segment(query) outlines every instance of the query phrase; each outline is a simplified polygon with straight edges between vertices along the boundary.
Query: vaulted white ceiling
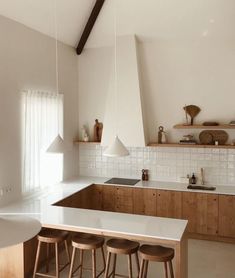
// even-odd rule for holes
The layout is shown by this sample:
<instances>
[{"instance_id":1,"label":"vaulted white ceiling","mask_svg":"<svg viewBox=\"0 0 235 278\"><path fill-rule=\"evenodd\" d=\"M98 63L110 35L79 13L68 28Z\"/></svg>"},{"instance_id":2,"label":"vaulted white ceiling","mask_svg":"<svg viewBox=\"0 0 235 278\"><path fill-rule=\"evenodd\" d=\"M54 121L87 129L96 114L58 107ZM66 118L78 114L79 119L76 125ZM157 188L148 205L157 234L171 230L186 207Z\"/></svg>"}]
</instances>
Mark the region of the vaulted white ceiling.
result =
<instances>
[{"instance_id":1,"label":"vaulted white ceiling","mask_svg":"<svg viewBox=\"0 0 235 278\"><path fill-rule=\"evenodd\" d=\"M234 38L235 34L234 30L235 22L235 0L106 0L86 46L90 47L106 45L114 42L114 8L116 5L117 25L117 32L119 35L130 34L136 34L140 40L165 39L195 39L200 38L229 39ZM53 37L55 36L54 19L54 14L55 0L0 0L0 14L23 24L31 28ZM96 0L57 0L58 34L58 39L72 46L76 46L94 4Z\"/></svg>"}]
</instances>

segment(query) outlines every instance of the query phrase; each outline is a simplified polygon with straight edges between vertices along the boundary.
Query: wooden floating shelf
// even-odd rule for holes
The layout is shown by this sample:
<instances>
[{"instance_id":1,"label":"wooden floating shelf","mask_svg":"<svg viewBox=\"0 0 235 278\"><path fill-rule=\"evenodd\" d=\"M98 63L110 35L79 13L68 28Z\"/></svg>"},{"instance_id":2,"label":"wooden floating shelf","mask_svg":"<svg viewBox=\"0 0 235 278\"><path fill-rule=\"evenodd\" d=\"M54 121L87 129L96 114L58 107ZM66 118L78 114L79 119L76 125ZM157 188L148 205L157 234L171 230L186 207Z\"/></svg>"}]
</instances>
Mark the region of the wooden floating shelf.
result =
<instances>
[{"instance_id":1,"label":"wooden floating shelf","mask_svg":"<svg viewBox=\"0 0 235 278\"><path fill-rule=\"evenodd\" d=\"M235 125L223 124L215 126L208 126L196 124L194 125L190 125L178 124L173 127L176 129L235 129Z\"/></svg>"},{"instance_id":2,"label":"wooden floating shelf","mask_svg":"<svg viewBox=\"0 0 235 278\"><path fill-rule=\"evenodd\" d=\"M82 141L75 141L72 143L77 144L101 144L101 142L89 141L88 142Z\"/></svg>"},{"instance_id":3,"label":"wooden floating shelf","mask_svg":"<svg viewBox=\"0 0 235 278\"><path fill-rule=\"evenodd\" d=\"M163 144L153 143L149 143L148 146L151 147L174 147L191 148L210 148L227 149L235 149L235 146L233 145L210 145L194 144L185 144L173 143Z\"/></svg>"}]
</instances>

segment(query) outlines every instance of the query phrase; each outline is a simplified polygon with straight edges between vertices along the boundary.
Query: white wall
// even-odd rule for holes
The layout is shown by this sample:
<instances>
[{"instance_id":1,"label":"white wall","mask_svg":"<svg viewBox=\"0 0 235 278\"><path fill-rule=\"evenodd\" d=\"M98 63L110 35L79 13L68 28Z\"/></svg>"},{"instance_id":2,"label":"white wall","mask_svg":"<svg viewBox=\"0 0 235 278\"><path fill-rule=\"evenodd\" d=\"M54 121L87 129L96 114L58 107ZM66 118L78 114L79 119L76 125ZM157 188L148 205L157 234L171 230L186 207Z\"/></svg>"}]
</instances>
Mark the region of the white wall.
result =
<instances>
[{"instance_id":1,"label":"white wall","mask_svg":"<svg viewBox=\"0 0 235 278\"><path fill-rule=\"evenodd\" d=\"M226 123L235 118L234 100L235 84L234 74L235 64L235 57L234 53L235 45L235 41L228 41L220 40L214 41L202 37L202 39L198 41L189 40L185 41L172 40L166 41L162 40L142 43L138 43L138 52L140 68L142 94L144 102L144 110L146 114L147 128L150 141L156 141L158 126L163 125L168 132L170 141L178 141L184 134L193 133L199 133L199 131L178 131L172 129L173 125L184 122L186 118L182 107L186 104L194 104L199 106L202 110L196 119L197 122L210 121L214 120ZM112 50L109 48L94 48L86 50L84 54L79 57L79 125L86 124L91 128L96 117L103 121L105 108L105 104L110 75L110 68L113 62ZM230 135L230 139L235 139L235 132L227 131Z\"/></svg>"},{"instance_id":2,"label":"white wall","mask_svg":"<svg viewBox=\"0 0 235 278\"><path fill-rule=\"evenodd\" d=\"M202 110L196 119L197 122L210 121L217 121L226 123L235 118L235 111L234 107L235 95L235 81L234 77L235 61L235 41L210 41L206 39L198 41L162 41L151 43L139 44L140 67L147 114L147 118L149 134L152 141L156 140L156 130L159 125L165 126L169 132L171 141L179 139L182 134L187 134L188 131L178 132L171 129L174 124L185 122L185 117L182 107L186 104L194 104L199 106ZM235 139L235 133L233 132L230 137Z\"/></svg>"},{"instance_id":3,"label":"white wall","mask_svg":"<svg viewBox=\"0 0 235 278\"><path fill-rule=\"evenodd\" d=\"M28 89L34 89L55 91L55 41L48 37L30 29L20 24L0 16L0 32L1 36L0 45L0 124L1 131L0 140L0 187L9 186L13 188L12 192L0 198L0 205L4 204L20 196L21 190L21 98L20 91ZM60 43L59 46L59 85L60 91L64 93L64 137L68 140L72 140L77 130L77 79L77 57L73 48ZM72 151L65 155L64 162L64 178L75 175L78 167L76 153Z\"/></svg>"}]
</instances>

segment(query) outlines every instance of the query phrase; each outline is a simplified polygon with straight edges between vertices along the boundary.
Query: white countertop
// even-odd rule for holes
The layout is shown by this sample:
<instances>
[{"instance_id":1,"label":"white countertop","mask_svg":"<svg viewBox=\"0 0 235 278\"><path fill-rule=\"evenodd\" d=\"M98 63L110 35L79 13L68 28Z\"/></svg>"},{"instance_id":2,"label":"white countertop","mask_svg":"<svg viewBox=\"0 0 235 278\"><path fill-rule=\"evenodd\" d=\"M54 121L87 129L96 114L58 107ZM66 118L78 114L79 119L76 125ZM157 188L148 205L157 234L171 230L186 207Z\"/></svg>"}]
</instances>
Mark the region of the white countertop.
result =
<instances>
[{"instance_id":1,"label":"white countertop","mask_svg":"<svg viewBox=\"0 0 235 278\"><path fill-rule=\"evenodd\" d=\"M41 194L20 200L7 206L0 208L0 215L7 215L11 214L16 215L20 215L24 214L38 219L42 224L42 226L51 227L74 231L78 229L82 231L107 234L107 233L120 235L137 236L153 239L158 239L176 241L180 241L185 231L187 224L186 220L173 219L121 213L103 211L52 206L56 202L88 186L93 183L97 183L101 184L108 179L104 178L81 177L65 182L61 183L52 187L47 191L45 191ZM146 184L142 186L146 187Z\"/></svg>"},{"instance_id":2,"label":"white countertop","mask_svg":"<svg viewBox=\"0 0 235 278\"><path fill-rule=\"evenodd\" d=\"M18 215L27 214L41 221L42 225L64 229L73 230L79 229L89 232L108 232L116 234L122 234L139 236L176 241L180 241L187 225L187 221L182 220L147 216L94 210L71 208L53 206L51 205L78 191L94 183L103 184L108 178L86 177L79 177L56 185L41 193L18 201L0 209L0 215L8 214ZM187 184L172 182L166 182L152 181L144 182L140 181L134 186L130 186L133 188L150 188L170 190L187 191L215 194L222 194L235 195L235 187L231 186L217 186L215 191L187 190Z\"/></svg>"},{"instance_id":3,"label":"white countertop","mask_svg":"<svg viewBox=\"0 0 235 278\"><path fill-rule=\"evenodd\" d=\"M22 216L14 215L3 215L5 216L0 216L0 249L3 248L18 244L22 242L24 242L32 238L39 233L41 229L41 225L39 221L31 217L20 215Z\"/></svg>"}]
</instances>

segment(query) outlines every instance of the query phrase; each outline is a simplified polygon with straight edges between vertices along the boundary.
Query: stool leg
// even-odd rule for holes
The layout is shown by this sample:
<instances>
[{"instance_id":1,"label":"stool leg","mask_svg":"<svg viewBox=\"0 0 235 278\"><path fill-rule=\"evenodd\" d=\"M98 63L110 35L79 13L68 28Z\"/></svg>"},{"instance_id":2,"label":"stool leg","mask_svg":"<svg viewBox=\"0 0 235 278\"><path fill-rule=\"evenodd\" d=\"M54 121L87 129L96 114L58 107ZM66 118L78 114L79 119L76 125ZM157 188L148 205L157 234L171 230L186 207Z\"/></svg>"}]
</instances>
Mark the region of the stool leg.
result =
<instances>
[{"instance_id":1,"label":"stool leg","mask_svg":"<svg viewBox=\"0 0 235 278\"><path fill-rule=\"evenodd\" d=\"M103 262L103 271L102 269L103 273L105 271L106 261L105 263L105 258L104 249L102 245L101 250Z\"/></svg>"},{"instance_id":2,"label":"stool leg","mask_svg":"<svg viewBox=\"0 0 235 278\"><path fill-rule=\"evenodd\" d=\"M33 274L33 278L37 277L36 276L37 269L39 260L41 245L41 243L42 242L38 241L37 251L36 256L34 270Z\"/></svg>"},{"instance_id":3,"label":"stool leg","mask_svg":"<svg viewBox=\"0 0 235 278\"><path fill-rule=\"evenodd\" d=\"M132 264L131 255L128 255L128 266L129 278L132 278Z\"/></svg>"},{"instance_id":4,"label":"stool leg","mask_svg":"<svg viewBox=\"0 0 235 278\"><path fill-rule=\"evenodd\" d=\"M112 277L115 278L116 266L117 255L115 254L114 253L113 260L113 271L112 269L113 274Z\"/></svg>"},{"instance_id":5,"label":"stool leg","mask_svg":"<svg viewBox=\"0 0 235 278\"><path fill-rule=\"evenodd\" d=\"M69 251L68 246L67 240L65 240L64 243L65 244L65 248L68 260L68 262L69 264L71 260Z\"/></svg>"},{"instance_id":6,"label":"stool leg","mask_svg":"<svg viewBox=\"0 0 235 278\"><path fill-rule=\"evenodd\" d=\"M172 261L169 261L169 266L170 270L171 278L174 278L174 274L173 270Z\"/></svg>"},{"instance_id":7,"label":"stool leg","mask_svg":"<svg viewBox=\"0 0 235 278\"><path fill-rule=\"evenodd\" d=\"M55 250L56 264L56 278L59 278L59 262L58 247L58 243L55 243Z\"/></svg>"},{"instance_id":8,"label":"stool leg","mask_svg":"<svg viewBox=\"0 0 235 278\"><path fill-rule=\"evenodd\" d=\"M165 278L168 278L168 273L167 264L168 263L164 262L165 276Z\"/></svg>"},{"instance_id":9,"label":"stool leg","mask_svg":"<svg viewBox=\"0 0 235 278\"><path fill-rule=\"evenodd\" d=\"M72 278L73 269L75 258L76 253L76 249L77 248L73 247L72 255L70 269L69 274L69 278Z\"/></svg>"},{"instance_id":10,"label":"stool leg","mask_svg":"<svg viewBox=\"0 0 235 278\"><path fill-rule=\"evenodd\" d=\"M83 250L80 250L80 266L79 277L82 278L83 263Z\"/></svg>"},{"instance_id":11,"label":"stool leg","mask_svg":"<svg viewBox=\"0 0 235 278\"><path fill-rule=\"evenodd\" d=\"M49 270L49 250L50 252L49 245L50 247L49 243L46 243L46 255L47 253L46 262L46 271L48 274Z\"/></svg>"},{"instance_id":12,"label":"stool leg","mask_svg":"<svg viewBox=\"0 0 235 278\"><path fill-rule=\"evenodd\" d=\"M144 268L145 264L145 260L143 259L141 259L141 262L139 274L139 278L142 278L143 276Z\"/></svg>"},{"instance_id":13,"label":"stool leg","mask_svg":"<svg viewBox=\"0 0 235 278\"><path fill-rule=\"evenodd\" d=\"M93 278L96 278L96 250L94 249L92 249L92 266Z\"/></svg>"},{"instance_id":14,"label":"stool leg","mask_svg":"<svg viewBox=\"0 0 235 278\"><path fill-rule=\"evenodd\" d=\"M139 274L140 268L139 260L137 251L135 254L137 267L138 274Z\"/></svg>"},{"instance_id":15,"label":"stool leg","mask_svg":"<svg viewBox=\"0 0 235 278\"><path fill-rule=\"evenodd\" d=\"M108 251L107 256L106 265L104 278L107 278L108 276L110 263L111 253L109 252Z\"/></svg>"},{"instance_id":16,"label":"stool leg","mask_svg":"<svg viewBox=\"0 0 235 278\"><path fill-rule=\"evenodd\" d=\"M149 260L145 261L144 272L144 278L148 277L147 276L148 269L148 265L149 261L147 261Z\"/></svg>"}]
</instances>

